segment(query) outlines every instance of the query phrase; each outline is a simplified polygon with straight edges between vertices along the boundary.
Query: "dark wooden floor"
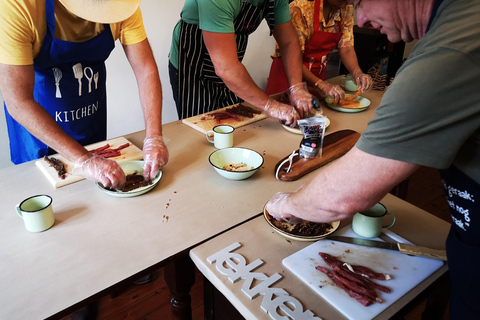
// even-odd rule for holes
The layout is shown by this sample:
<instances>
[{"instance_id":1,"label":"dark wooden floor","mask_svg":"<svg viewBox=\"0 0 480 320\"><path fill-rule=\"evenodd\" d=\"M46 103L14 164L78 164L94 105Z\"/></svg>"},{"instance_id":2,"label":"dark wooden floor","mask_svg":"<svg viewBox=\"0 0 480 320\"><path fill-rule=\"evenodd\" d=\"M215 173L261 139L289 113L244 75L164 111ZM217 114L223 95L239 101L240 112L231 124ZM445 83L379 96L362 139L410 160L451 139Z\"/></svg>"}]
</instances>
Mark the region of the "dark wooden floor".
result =
<instances>
[{"instance_id":1,"label":"dark wooden floor","mask_svg":"<svg viewBox=\"0 0 480 320\"><path fill-rule=\"evenodd\" d=\"M172 312L171 312L169 291L163 278L163 268L156 271L152 282L146 284L133 286L114 298L110 296L106 296L99 301L98 308L98 320L117 320L121 319L136 320L149 320L158 319L167 320L174 319ZM432 169L423 168L411 177L406 198L407 201L449 222L450 222L450 216L447 205L444 198L443 189L438 172ZM192 301L193 319L197 320L203 319L203 276L197 270L196 277L196 281L191 292ZM418 320L425 305L421 305L408 316L405 320ZM444 319L448 319L448 313Z\"/></svg>"}]
</instances>

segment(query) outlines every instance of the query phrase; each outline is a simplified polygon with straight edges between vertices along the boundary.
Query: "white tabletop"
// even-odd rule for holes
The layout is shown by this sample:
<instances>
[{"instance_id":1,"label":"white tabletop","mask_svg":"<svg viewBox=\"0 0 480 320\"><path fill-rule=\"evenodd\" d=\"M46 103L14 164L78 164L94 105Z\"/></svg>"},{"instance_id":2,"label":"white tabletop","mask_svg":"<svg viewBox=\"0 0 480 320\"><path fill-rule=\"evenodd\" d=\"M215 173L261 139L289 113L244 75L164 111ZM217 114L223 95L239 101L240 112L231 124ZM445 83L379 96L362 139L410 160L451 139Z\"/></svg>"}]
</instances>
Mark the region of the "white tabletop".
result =
<instances>
[{"instance_id":1,"label":"white tabletop","mask_svg":"<svg viewBox=\"0 0 480 320\"><path fill-rule=\"evenodd\" d=\"M277 181L274 176L274 168L278 161L299 147L301 136L285 131L277 120L269 118L237 129L234 136L234 146L254 149L263 155L265 162L261 169L250 178L242 181L227 180L216 173L208 161L209 154L215 150L202 134L184 125L179 121L164 125L164 135L168 140L170 158L159 184L150 192L136 198L116 198L102 192L92 181L84 180L55 190L32 161L0 171L2 200L0 206L0 279L1 319L19 319L46 318L99 293L107 292L108 288L126 279L132 279L136 274L204 241L260 213L265 204L276 191L292 191L313 176L308 175L295 182ZM56 222L52 228L42 233L28 233L14 208L22 200L36 194L52 195ZM325 113L332 122L326 133L346 128L362 132L371 118L381 96L381 92L373 91L363 95L372 101L371 107L362 113L341 113L325 108ZM125 137L141 148L145 133L139 132Z\"/></svg>"},{"instance_id":2,"label":"white tabletop","mask_svg":"<svg viewBox=\"0 0 480 320\"><path fill-rule=\"evenodd\" d=\"M233 251L232 259L236 259L241 256L238 269L244 270L243 265L252 265L258 258L263 262L256 268L248 271L272 277L278 273L282 278L269 287L273 288L282 289L301 303L300 311L311 310L316 317L327 319L347 319L344 315L303 282L298 277L282 264L282 260L312 244L312 242L303 242L288 239L272 230L263 217L258 217L211 240L191 250L190 255L197 267L203 274L233 305L246 319L272 319L261 307L264 296L259 296L251 299L241 290L246 281L245 277L233 283L217 269L223 260L219 261L207 261L208 258L216 255L227 247L235 243L241 245ZM395 213L397 220L391 230L396 234L415 244L430 247L436 249L444 249L450 224L392 195L388 194L381 202L391 211ZM402 308L447 271L447 265L437 261L441 267L392 304L373 319L389 319ZM351 219L341 222L341 228L349 225ZM338 299L351 299L346 294ZM225 265L226 269L230 272L232 268ZM310 273L318 272L312 267ZM263 281L257 281L254 285L258 285ZM230 273L243 273L237 270ZM337 300L338 305L343 303Z\"/></svg>"}]
</instances>

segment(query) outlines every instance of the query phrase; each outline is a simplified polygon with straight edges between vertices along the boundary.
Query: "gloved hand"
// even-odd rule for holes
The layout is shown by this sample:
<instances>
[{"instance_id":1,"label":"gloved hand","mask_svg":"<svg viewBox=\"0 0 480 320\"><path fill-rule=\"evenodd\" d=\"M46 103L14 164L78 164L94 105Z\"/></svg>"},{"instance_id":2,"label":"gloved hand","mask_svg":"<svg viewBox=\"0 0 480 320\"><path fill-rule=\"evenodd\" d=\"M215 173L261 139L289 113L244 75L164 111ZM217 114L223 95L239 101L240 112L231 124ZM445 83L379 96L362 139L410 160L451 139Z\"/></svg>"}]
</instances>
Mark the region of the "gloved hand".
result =
<instances>
[{"instance_id":1,"label":"gloved hand","mask_svg":"<svg viewBox=\"0 0 480 320\"><path fill-rule=\"evenodd\" d=\"M291 106L280 102L271 98L269 98L264 108L268 115L272 117L277 118L283 121L287 125L292 127L296 127L296 122L300 119L299 115L295 109Z\"/></svg>"},{"instance_id":2,"label":"gloved hand","mask_svg":"<svg viewBox=\"0 0 480 320\"><path fill-rule=\"evenodd\" d=\"M320 79L315 83L315 88L317 92L321 95L321 97L325 98L329 95L333 100L333 104L337 104L345 99L345 93L343 89L339 86L330 84Z\"/></svg>"},{"instance_id":3,"label":"gloved hand","mask_svg":"<svg viewBox=\"0 0 480 320\"><path fill-rule=\"evenodd\" d=\"M359 89L361 88L362 92L366 92L371 89L373 85L373 81L370 75L364 73L360 70L359 69L352 73L356 84Z\"/></svg>"},{"instance_id":4,"label":"gloved hand","mask_svg":"<svg viewBox=\"0 0 480 320\"><path fill-rule=\"evenodd\" d=\"M168 151L166 145L162 136L150 136L145 138L143 145L144 163L144 178L146 181L151 180L155 178L159 170L168 162L169 156Z\"/></svg>"},{"instance_id":5,"label":"gloved hand","mask_svg":"<svg viewBox=\"0 0 480 320\"><path fill-rule=\"evenodd\" d=\"M304 81L300 83L296 84L289 87L288 90L290 101L297 111L301 119L306 118L313 106L312 101L312 96L307 89L307 85Z\"/></svg>"},{"instance_id":6,"label":"gloved hand","mask_svg":"<svg viewBox=\"0 0 480 320\"><path fill-rule=\"evenodd\" d=\"M287 213L285 206L286 201L291 194L292 193L286 193L278 192L267 202L266 207L267 212L274 218L279 221L284 221L292 223L296 223L301 221L301 219Z\"/></svg>"},{"instance_id":7,"label":"gloved hand","mask_svg":"<svg viewBox=\"0 0 480 320\"><path fill-rule=\"evenodd\" d=\"M87 179L99 182L106 188L111 187L115 188L124 186L126 180L125 173L115 161L103 158L92 153L88 153L75 161L73 172L74 175L81 175Z\"/></svg>"}]
</instances>

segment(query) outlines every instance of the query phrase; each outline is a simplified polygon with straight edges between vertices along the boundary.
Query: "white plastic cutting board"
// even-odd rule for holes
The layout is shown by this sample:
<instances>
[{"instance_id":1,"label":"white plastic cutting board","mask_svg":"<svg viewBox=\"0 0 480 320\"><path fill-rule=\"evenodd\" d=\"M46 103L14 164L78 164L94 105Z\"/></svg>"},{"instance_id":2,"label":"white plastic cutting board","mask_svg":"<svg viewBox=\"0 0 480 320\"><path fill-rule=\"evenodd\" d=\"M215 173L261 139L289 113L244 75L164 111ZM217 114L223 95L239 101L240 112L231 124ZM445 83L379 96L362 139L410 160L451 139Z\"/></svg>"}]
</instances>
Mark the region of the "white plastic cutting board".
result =
<instances>
[{"instance_id":1,"label":"white plastic cutting board","mask_svg":"<svg viewBox=\"0 0 480 320\"><path fill-rule=\"evenodd\" d=\"M36 160L35 164L55 188L59 188L64 186L85 179L81 176L76 176L71 174L73 168L73 164L59 154L56 154L51 156L61 160L67 167L67 175L65 179L59 178L56 170L52 167L42 158ZM92 150L109 144L111 149L114 149L129 142L130 144L127 148L120 150L121 156L109 158L118 162L129 160L139 160L143 159L143 152L124 137L120 137L96 143L86 146L86 150Z\"/></svg>"},{"instance_id":2,"label":"white plastic cutting board","mask_svg":"<svg viewBox=\"0 0 480 320\"><path fill-rule=\"evenodd\" d=\"M360 320L368 320L372 319L442 266L443 261L405 255L395 251L368 247L334 241L327 238L318 241L284 259L282 264L349 319ZM330 268L319 255L318 252L325 252L351 264L355 264L369 267L375 271L390 274L393 279L385 281L375 281L390 288L392 292L388 294L378 291L380 297L385 301L381 304L377 303L365 307L341 289L335 286L325 274L314 268L319 265ZM351 229L350 224L334 234L354 237L358 237ZM402 243L411 243L388 230L382 230L391 238ZM378 238L374 240L383 241Z\"/></svg>"}]
</instances>

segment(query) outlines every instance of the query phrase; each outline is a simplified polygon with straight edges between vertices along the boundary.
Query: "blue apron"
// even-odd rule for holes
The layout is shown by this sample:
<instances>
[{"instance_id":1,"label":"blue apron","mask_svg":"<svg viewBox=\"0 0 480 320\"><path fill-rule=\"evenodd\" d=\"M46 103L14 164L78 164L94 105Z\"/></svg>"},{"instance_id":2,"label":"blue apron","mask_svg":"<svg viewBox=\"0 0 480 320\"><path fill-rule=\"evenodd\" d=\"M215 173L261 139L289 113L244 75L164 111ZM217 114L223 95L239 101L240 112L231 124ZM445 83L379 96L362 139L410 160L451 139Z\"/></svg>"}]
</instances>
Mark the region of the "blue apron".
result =
<instances>
[{"instance_id":1,"label":"blue apron","mask_svg":"<svg viewBox=\"0 0 480 320\"><path fill-rule=\"evenodd\" d=\"M82 42L70 42L54 38L55 25L54 0L46 0L46 13L47 31L40 52L34 60L35 77L34 96L35 101L41 105L67 134L83 145L101 141L106 139L106 70L104 61L108 58L115 45L109 24L104 24L104 31L88 41ZM15 164L26 162L55 152L28 132L25 128L12 118L4 105L10 144L11 161Z\"/></svg>"}]
</instances>

